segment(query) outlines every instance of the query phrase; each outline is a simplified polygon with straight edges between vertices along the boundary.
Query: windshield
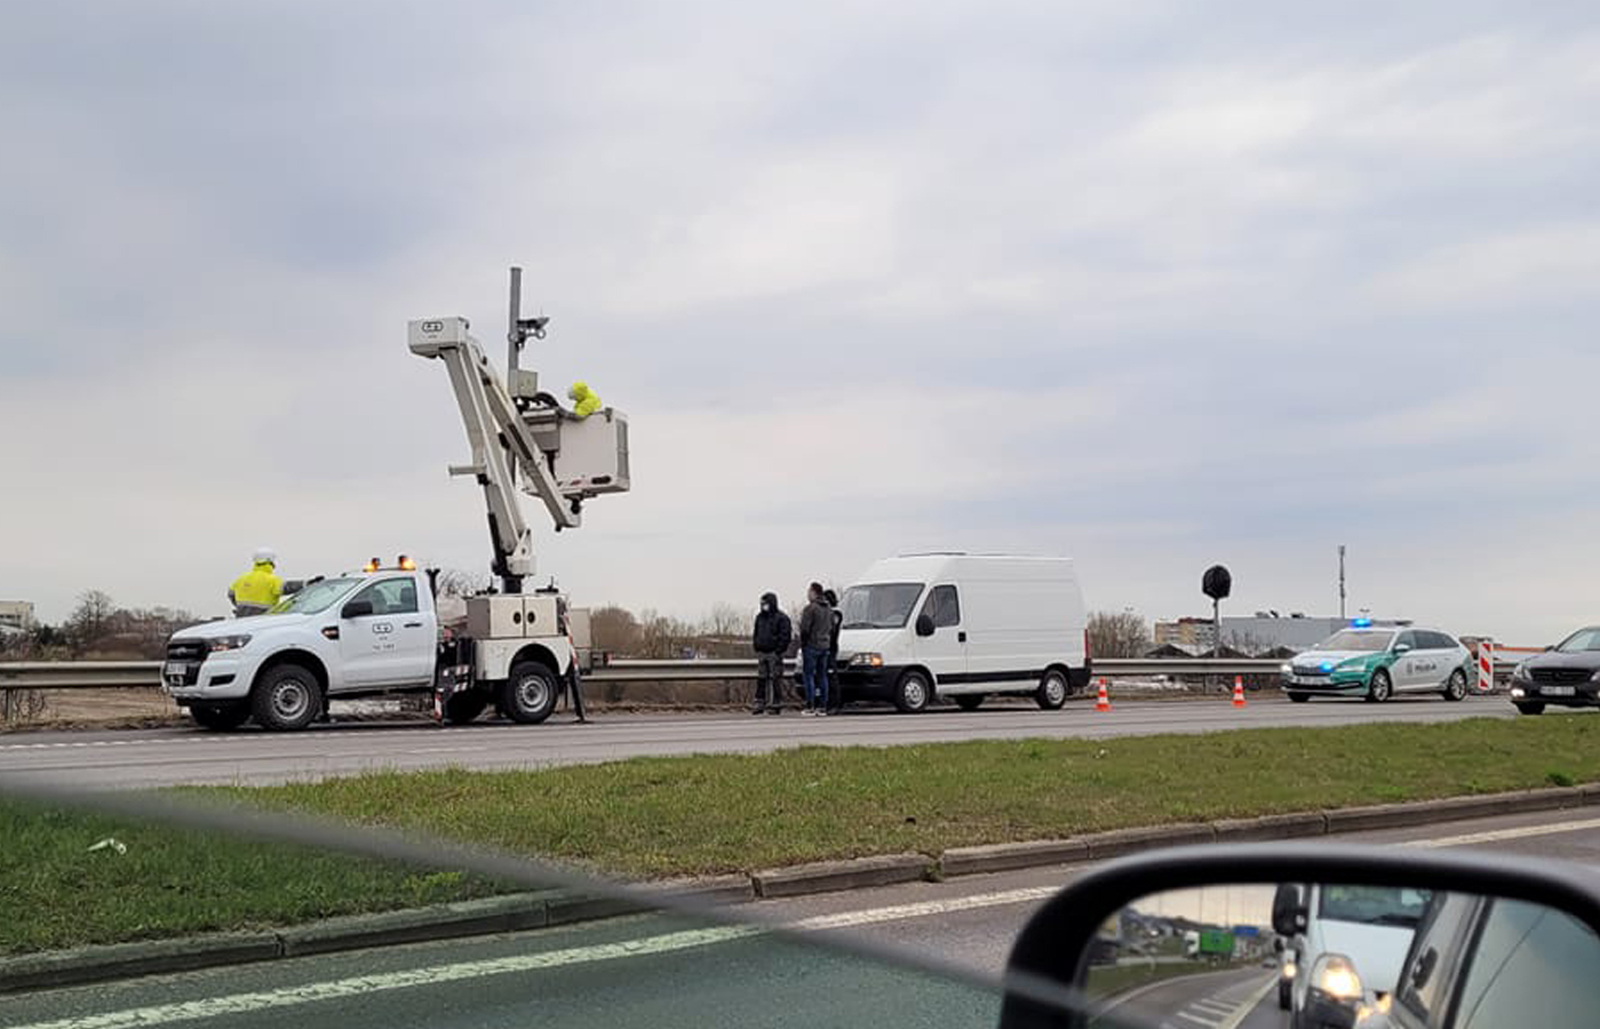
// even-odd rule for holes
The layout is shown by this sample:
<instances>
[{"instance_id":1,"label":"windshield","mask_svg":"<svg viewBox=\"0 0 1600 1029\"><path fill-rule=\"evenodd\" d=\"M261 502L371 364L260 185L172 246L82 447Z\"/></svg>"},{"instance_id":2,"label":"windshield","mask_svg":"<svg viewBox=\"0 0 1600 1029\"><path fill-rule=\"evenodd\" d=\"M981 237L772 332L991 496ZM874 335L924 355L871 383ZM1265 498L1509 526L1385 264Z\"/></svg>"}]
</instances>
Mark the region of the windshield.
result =
<instances>
[{"instance_id":1,"label":"windshield","mask_svg":"<svg viewBox=\"0 0 1600 1029\"><path fill-rule=\"evenodd\" d=\"M1560 644L1555 648L1558 652L1573 653L1600 651L1600 627L1592 627L1578 631Z\"/></svg>"},{"instance_id":2,"label":"windshield","mask_svg":"<svg viewBox=\"0 0 1600 1029\"><path fill-rule=\"evenodd\" d=\"M842 600L842 629L887 629L904 627L924 587L922 583L889 583L860 585L849 587Z\"/></svg>"},{"instance_id":3,"label":"windshield","mask_svg":"<svg viewBox=\"0 0 1600 1029\"><path fill-rule=\"evenodd\" d=\"M1415 926L1423 913L1430 896L1429 891L1362 885L1330 885L1322 887L1318 917L1329 920L1369 924Z\"/></svg>"},{"instance_id":4,"label":"windshield","mask_svg":"<svg viewBox=\"0 0 1600 1029\"><path fill-rule=\"evenodd\" d=\"M319 581L284 599L271 609L271 614L286 613L316 614L324 611L360 580L352 578L338 578Z\"/></svg>"},{"instance_id":5,"label":"windshield","mask_svg":"<svg viewBox=\"0 0 1600 1029\"><path fill-rule=\"evenodd\" d=\"M1365 652L1387 650L1395 635L1392 631L1370 630L1342 630L1312 648L1316 651L1354 651Z\"/></svg>"}]
</instances>

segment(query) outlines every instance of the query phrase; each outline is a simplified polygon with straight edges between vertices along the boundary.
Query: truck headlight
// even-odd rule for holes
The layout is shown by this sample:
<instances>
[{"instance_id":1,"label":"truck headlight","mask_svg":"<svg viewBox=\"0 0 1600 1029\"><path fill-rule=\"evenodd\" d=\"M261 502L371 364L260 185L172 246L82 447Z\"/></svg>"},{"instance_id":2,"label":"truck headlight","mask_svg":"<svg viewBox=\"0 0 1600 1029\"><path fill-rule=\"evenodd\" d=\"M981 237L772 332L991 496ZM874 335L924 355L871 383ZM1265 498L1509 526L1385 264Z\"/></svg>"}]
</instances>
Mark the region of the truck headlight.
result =
<instances>
[{"instance_id":1,"label":"truck headlight","mask_svg":"<svg viewBox=\"0 0 1600 1029\"><path fill-rule=\"evenodd\" d=\"M882 654L873 652L861 652L852 656L849 662L849 667L858 668L881 668L883 664Z\"/></svg>"},{"instance_id":2,"label":"truck headlight","mask_svg":"<svg viewBox=\"0 0 1600 1029\"><path fill-rule=\"evenodd\" d=\"M212 653L243 648L251 641L251 635L245 634L213 638L208 642Z\"/></svg>"},{"instance_id":3,"label":"truck headlight","mask_svg":"<svg viewBox=\"0 0 1600 1029\"><path fill-rule=\"evenodd\" d=\"M1289 676L1293 674L1293 666L1289 663L1285 663L1280 666L1280 673L1285 676Z\"/></svg>"},{"instance_id":4,"label":"truck headlight","mask_svg":"<svg viewBox=\"0 0 1600 1029\"><path fill-rule=\"evenodd\" d=\"M1342 1001L1355 1002L1361 998L1364 986L1350 959L1340 954L1325 954L1318 958L1313 967L1310 988L1330 997Z\"/></svg>"}]
</instances>

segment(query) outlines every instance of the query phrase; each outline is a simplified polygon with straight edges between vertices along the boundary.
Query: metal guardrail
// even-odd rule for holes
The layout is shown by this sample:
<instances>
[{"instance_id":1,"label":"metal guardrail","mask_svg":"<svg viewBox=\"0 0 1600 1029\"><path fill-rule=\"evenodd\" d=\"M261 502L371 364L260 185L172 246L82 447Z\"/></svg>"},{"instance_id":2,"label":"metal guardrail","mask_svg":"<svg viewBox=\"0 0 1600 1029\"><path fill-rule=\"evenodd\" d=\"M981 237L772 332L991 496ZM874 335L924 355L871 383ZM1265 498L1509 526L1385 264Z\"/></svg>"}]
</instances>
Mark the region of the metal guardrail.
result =
<instances>
[{"instance_id":1,"label":"metal guardrail","mask_svg":"<svg viewBox=\"0 0 1600 1029\"><path fill-rule=\"evenodd\" d=\"M73 662L0 663L0 689L147 688L159 687L160 661L114 662ZM739 659L706 659L702 660L617 660L584 676L586 682L601 683L725 681L755 680L756 661ZM1276 659L1103 659L1094 661L1095 675L1111 677L1260 675L1275 672L1283 662Z\"/></svg>"}]
</instances>

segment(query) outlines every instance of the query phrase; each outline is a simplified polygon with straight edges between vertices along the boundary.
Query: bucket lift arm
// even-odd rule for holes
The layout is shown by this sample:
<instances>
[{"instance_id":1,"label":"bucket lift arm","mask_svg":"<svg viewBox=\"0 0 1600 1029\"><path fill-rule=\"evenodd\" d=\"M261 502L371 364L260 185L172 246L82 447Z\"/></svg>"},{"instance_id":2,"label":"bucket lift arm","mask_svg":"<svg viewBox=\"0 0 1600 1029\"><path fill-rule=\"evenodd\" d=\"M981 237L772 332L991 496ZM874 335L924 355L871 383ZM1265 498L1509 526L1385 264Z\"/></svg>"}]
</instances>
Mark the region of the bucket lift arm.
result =
<instances>
[{"instance_id":1,"label":"bucket lift arm","mask_svg":"<svg viewBox=\"0 0 1600 1029\"><path fill-rule=\"evenodd\" d=\"M457 317L409 322L409 349L418 356L441 359L447 368L471 448L472 464L449 468L452 475L473 475L484 492L494 556L494 569L507 593L522 592L522 580L535 574L532 530L523 515L516 495L520 470L520 489L540 499L558 530L581 525L579 505L564 496L535 437L477 340L470 334L467 319Z\"/></svg>"}]
</instances>

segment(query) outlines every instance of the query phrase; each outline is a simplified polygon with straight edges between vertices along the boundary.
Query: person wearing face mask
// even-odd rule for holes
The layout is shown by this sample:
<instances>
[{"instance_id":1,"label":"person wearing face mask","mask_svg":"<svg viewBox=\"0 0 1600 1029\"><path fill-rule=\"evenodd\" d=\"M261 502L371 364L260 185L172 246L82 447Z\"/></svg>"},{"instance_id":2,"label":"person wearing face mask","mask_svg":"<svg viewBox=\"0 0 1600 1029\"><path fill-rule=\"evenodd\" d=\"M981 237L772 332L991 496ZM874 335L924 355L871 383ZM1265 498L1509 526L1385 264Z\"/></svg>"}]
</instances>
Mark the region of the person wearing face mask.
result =
<instances>
[{"instance_id":1,"label":"person wearing face mask","mask_svg":"<svg viewBox=\"0 0 1600 1029\"><path fill-rule=\"evenodd\" d=\"M773 716L781 713L781 692L784 669L784 659L792 638L792 625L788 615L780 609L776 593L768 592L761 596L759 613L755 617L752 642L758 658L758 680L750 714L759 715L764 711Z\"/></svg>"}]
</instances>

